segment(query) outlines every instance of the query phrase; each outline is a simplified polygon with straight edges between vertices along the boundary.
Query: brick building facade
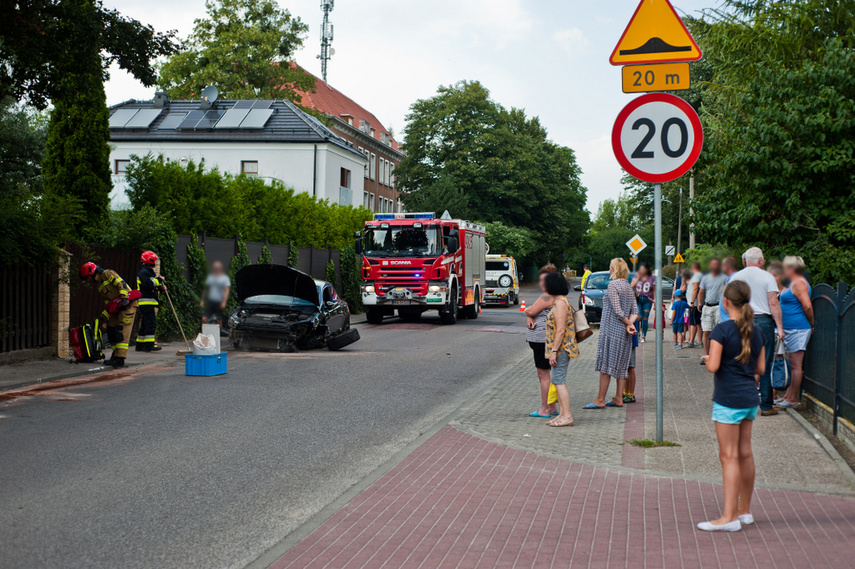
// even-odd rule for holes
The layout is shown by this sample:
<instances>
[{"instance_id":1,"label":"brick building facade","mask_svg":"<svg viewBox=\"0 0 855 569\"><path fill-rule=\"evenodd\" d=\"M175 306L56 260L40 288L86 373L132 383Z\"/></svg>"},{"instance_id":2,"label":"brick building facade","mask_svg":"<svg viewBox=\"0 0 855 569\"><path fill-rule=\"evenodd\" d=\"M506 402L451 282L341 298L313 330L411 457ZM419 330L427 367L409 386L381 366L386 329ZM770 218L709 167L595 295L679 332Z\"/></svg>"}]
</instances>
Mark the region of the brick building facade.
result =
<instances>
[{"instance_id":1,"label":"brick building facade","mask_svg":"<svg viewBox=\"0 0 855 569\"><path fill-rule=\"evenodd\" d=\"M398 191L395 185L395 169L404 155L400 150L397 142L373 114L339 91L320 79L316 78L315 93L301 93L302 99L300 103L303 107L323 113L333 119L333 129L337 135L351 143L360 152L364 154L368 160L364 170L364 188L363 205L374 212L400 212L401 208Z\"/></svg>"}]
</instances>

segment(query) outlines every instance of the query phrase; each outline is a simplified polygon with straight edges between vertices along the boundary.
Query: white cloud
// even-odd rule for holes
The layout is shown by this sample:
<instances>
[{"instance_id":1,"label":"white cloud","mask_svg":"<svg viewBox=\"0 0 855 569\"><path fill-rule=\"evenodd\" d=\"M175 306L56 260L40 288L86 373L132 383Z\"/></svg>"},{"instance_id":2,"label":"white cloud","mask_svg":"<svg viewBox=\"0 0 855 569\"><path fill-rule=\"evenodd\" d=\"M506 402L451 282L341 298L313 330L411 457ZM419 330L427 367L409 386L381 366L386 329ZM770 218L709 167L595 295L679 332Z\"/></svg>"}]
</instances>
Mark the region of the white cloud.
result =
<instances>
[{"instance_id":1,"label":"white cloud","mask_svg":"<svg viewBox=\"0 0 855 569\"><path fill-rule=\"evenodd\" d=\"M553 34L553 40L570 56L578 55L586 52L590 46L590 42L586 37L583 31L576 27L559 30Z\"/></svg>"}]
</instances>

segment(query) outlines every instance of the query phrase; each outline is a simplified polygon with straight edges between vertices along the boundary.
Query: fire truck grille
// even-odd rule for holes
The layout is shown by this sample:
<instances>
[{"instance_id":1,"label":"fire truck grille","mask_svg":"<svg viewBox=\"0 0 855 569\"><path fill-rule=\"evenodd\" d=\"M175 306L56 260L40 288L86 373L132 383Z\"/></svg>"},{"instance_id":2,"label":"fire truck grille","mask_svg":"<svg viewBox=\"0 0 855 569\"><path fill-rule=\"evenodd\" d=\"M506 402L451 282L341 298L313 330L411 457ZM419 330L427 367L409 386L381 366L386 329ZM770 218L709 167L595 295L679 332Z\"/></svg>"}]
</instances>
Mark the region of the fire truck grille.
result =
<instances>
[{"instance_id":1,"label":"fire truck grille","mask_svg":"<svg viewBox=\"0 0 855 569\"><path fill-rule=\"evenodd\" d=\"M385 279L375 282L376 290L379 295L384 296L388 291L399 287L409 289L416 295L423 296L427 294L427 289L428 285L426 280L418 280L414 278L412 279Z\"/></svg>"}]
</instances>

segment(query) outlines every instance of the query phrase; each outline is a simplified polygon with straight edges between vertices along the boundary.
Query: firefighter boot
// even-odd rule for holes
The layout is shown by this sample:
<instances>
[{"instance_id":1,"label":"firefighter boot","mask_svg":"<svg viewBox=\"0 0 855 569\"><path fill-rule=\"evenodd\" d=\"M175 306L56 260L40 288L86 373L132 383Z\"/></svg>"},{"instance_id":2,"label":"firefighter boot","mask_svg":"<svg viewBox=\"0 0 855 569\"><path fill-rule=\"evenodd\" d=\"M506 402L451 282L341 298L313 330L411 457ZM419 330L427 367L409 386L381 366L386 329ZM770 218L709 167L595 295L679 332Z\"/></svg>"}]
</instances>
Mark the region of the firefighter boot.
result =
<instances>
[{"instance_id":1,"label":"firefighter boot","mask_svg":"<svg viewBox=\"0 0 855 569\"><path fill-rule=\"evenodd\" d=\"M104 365L109 365L116 368L124 367L125 363L125 357L118 357L114 355L110 359L104 360Z\"/></svg>"}]
</instances>

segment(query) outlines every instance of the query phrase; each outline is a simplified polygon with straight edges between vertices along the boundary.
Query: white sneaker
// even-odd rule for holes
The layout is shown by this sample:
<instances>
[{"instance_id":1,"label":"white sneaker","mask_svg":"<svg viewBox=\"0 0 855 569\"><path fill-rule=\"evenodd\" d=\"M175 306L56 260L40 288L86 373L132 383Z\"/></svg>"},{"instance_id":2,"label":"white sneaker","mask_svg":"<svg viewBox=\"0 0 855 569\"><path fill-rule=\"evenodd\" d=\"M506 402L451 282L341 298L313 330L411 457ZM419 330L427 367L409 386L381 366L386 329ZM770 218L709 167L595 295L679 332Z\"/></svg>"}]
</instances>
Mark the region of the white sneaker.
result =
<instances>
[{"instance_id":1,"label":"white sneaker","mask_svg":"<svg viewBox=\"0 0 855 569\"><path fill-rule=\"evenodd\" d=\"M644 337L643 336L640 340L641 343L646 343L646 338Z\"/></svg>"},{"instance_id":2,"label":"white sneaker","mask_svg":"<svg viewBox=\"0 0 855 569\"><path fill-rule=\"evenodd\" d=\"M749 513L750 514L739 515L738 518L739 522L743 525L753 525L755 522L753 515Z\"/></svg>"},{"instance_id":3,"label":"white sneaker","mask_svg":"<svg viewBox=\"0 0 855 569\"><path fill-rule=\"evenodd\" d=\"M737 519L735 521L720 525L715 525L710 522L703 522L696 524L699 530L711 532L736 532L742 530L742 523Z\"/></svg>"}]
</instances>

